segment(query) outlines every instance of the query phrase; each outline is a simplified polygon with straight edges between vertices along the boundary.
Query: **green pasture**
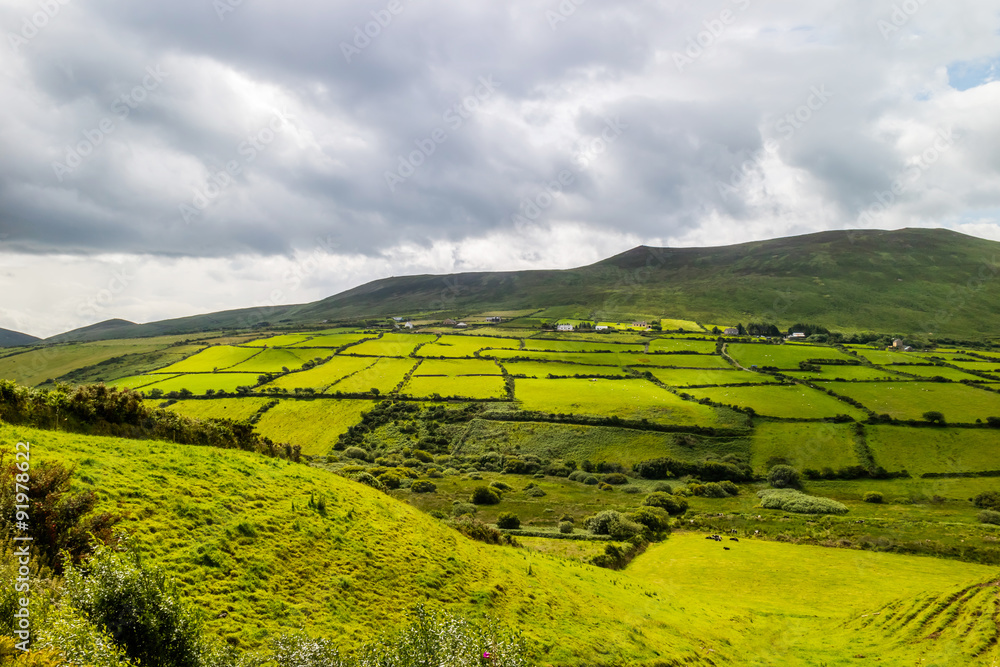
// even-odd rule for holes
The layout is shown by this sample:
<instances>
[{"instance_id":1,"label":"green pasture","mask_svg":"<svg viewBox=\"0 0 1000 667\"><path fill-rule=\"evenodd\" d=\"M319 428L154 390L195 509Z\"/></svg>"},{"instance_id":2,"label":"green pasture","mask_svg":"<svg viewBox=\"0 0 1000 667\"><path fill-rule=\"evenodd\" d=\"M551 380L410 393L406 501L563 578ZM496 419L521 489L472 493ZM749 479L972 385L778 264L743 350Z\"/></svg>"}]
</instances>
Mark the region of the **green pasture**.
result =
<instances>
[{"instance_id":1,"label":"green pasture","mask_svg":"<svg viewBox=\"0 0 1000 667\"><path fill-rule=\"evenodd\" d=\"M375 364L343 379L327 388L327 393L339 391L346 393L365 393L374 388L383 394L390 393L401 383L408 372L418 363L412 359L380 358Z\"/></svg>"},{"instance_id":2,"label":"green pasture","mask_svg":"<svg viewBox=\"0 0 1000 667\"><path fill-rule=\"evenodd\" d=\"M750 387L734 387L690 389L685 391L698 399L706 398L719 403L753 409L758 415L782 418L826 418L845 414L861 420L867 417L865 413L844 402L813 389L802 385L784 386L759 385Z\"/></svg>"},{"instance_id":3,"label":"green pasture","mask_svg":"<svg viewBox=\"0 0 1000 667\"><path fill-rule=\"evenodd\" d=\"M752 453L751 464L756 471L766 473L773 465L784 463L801 470L809 468L816 470L827 468L835 470L845 467L859 465L854 446L854 428L852 424L810 423L788 423L760 422L755 425L752 436Z\"/></svg>"},{"instance_id":4,"label":"green pasture","mask_svg":"<svg viewBox=\"0 0 1000 667\"><path fill-rule=\"evenodd\" d=\"M694 332L703 332L705 329L697 323L692 321L680 319L660 319L661 329L664 331L669 331L680 330Z\"/></svg>"},{"instance_id":5,"label":"green pasture","mask_svg":"<svg viewBox=\"0 0 1000 667\"><path fill-rule=\"evenodd\" d=\"M710 426L718 423L718 416L712 408L684 400L646 380L632 379L618 380L598 379L515 379L515 396L522 409L539 412L589 415L636 420L645 418L653 422L669 424L678 423Z\"/></svg>"},{"instance_id":6,"label":"green pasture","mask_svg":"<svg viewBox=\"0 0 1000 667\"><path fill-rule=\"evenodd\" d=\"M285 399L266 412L255 426L255 430L276 442L301 446L303 455L325 455L331 450L341 434L354 424L360 422L362 413L374 406L374 401L357 400L308 399Z\"/></svg>"},{"instance_id":7,"label":"green pasture","mask_svg":"<svg viewBox=\"0 0 1000 667\"><path fill-rule=\"evenodd\" d=\"M614 343L613 341L601 342L570 340L560 340L529 338L524 341L525 349L535 351L570 352L601 352L630 353L644 353L644 345Z\"/></svg>"},{"instance_id":8,"label":"green pasture","mask_svg":"<svg viewBox=\"0 0 1000 667\"><path fill-rule=\"evenodd\" d=\"M926 473L958 473L1000 470L1000 432L989 429L924 428L915 429L897 426L880 425L867 427L868 442L878 463L889 470L905 470L916 476ZM1000 479L996 479L996 486L1000 489Z\"/></svg>"},{"instance_id":9,"label":"green pasture","mask_svg":"<svg viewBox=\"0 0 1000 667\"><path fill-rule=\"evenodd\" d=\"M812 359L832 359L847 360L852 359L835 348L807 345L752 343L732 343L727 346L727 353L744 367L757 366L771 366L781 369L790 369L797 370L800 362L808 361Z\"/></svg>"},{"instance_id":10,"label":"green pasture","mask_svg":"<svg viewBox=\"0 0 1000 667\"><path fill-rule=\"evenodd\" d=\"M501 360L515 358L542 361L552 361L599 366L647 366L709 368L732 368L721 356L689 354L667 355L659 355L635 353L608 353L594 352L590 353L552 352L521 350L496 350L482 353L483 357L497 358Z\"/></svg>"},{"instance_id":11,"label":"green pasture","mask_svg":"<svg viewBox=\"0 0 1000 667\"><path fill-rule=\"evenodd\" d=\"M939 376L953 381L970 380L974 381L981 378L950 367L936 366L926 366L904 365L886 367L890 370L896 370L903 373L923 378L927 378Z\"/></svg>"},{"instance_id":12,"label":"green pasture","mask_svg":"<svg viewBox=\"0 0 1000 667\"><path fill-rule=\"evenodd\" d=\"M648 350L650 353L659 352L691 352L705 354L715 354L716 345L715 341L690 340L675 338L658 338L650 341Z\"/></svg>"},{"instance_id":13,"label":"green pasture","mask_svg":"<svg viewBox=\"0 0 1000 667\"><path fill-rule=\"evenodd\" d=\"M373 366L379 361L374 358L363 357L335 356L333 358L308 370L286 374L269 383L264 387L275 387L291 391L297 388L310 388L321 392L331 385L351 374Z\"/></svg>"},{"instance_id":14,"label":"green pasture","mask_svg":"<svg viewBox=\"0 0 1000 667\"><path fill-rule=\"evenodd\" d=\"M107 382L106 385L110 387L119 387L131 389L137 389L173 378L183 376L179 374L148 374L121 378Z\"/></svg>"},{"instance_id":15,"label":"green pasture","mask_svg":"<svg viewBox=\"0 0 1000 667\"><path fill-rule=\"evenodd\" d=\"M984 361L952 361L952 365L956 366L963 369L991 373L1000 373L1000 362Z\"/></svg>"},{"instance_id":16,"label":"green pasture","mask_svg":"<svg viewBox=\"0 0 1000 667\"><path fill-rule=\"evenodd\" d=\"M195 400L182 400L174 402L167 409L182 415L197 419L230 419L236 421L244 421L253 416L258 410L272 399L255 397L241 397L239 398L219 398Z\"/></svg>"},{"instance_id":17,"label":"green pasture","mask_svg":"<svg viewBox=\"0 0 1000 667\"><path fill-rule=\"evenodd\" d=\"M437 375L447 375L451 376L468 375L502 375L502 369L493 360L471 359L425 359L414 374L416 376Z\"/></svg>"},{"instance_id":18,"label":"green pasture","mask_svg":"<svg viewBox=\"0 0 1000 667\"><path fill-rule=\"evenodd\" d=\"M865 348L853 348L858 352L858 356L863 358L874 364L879 365L926 363L923 358L913 353L908 353L885 350L877 350Z\"/></svg>"},{"instance_id":19,"label":"green pasture","mask_svg":"<svg viewBox=\"0 0 1000 667\"><path fill-rule=\"evenodd\" d=\"M243 344L248 347L286 347L311 340L314 336L310 334L283 334L265 338L259 339Z\"/></svg>"},{"instance_id":20,"label":"green pasture","mask_svg":"<svg viewBox=\"0 0 1000 667\"><path fill-rule=\"evenodd\" d=\"M609 366L602 366L598 367L556 362L527 361L509 362L505 361L501 363L509 374L537 378L547 378L550 374L557 377L572 377L578 375L600 375L610 377L627 377L628 372L620 368Z\"/></svg>"},{"instance_id":21,"label":"green pasture","mask_svg":"<svg viewBox=\"0 0 1000 667\"><path fill-rule=\"evenodd\" d=\"M140 344L134 342L123 349L116 346L89 343L77 344L62 344L42 347L0 358L0 379L12 380L27 386L34 386L74 371L95 365L126 353L130 354L147 353L166 348L165 344L146 343Z\"/></svg>"},{"instance_id":22,"label":"green pasture","mask_svg":"<svg viewBox=\"0 0 1000 667\"><path fill-rule=\"evenodd\" d=\"M657 380L669 386L678 387L684 387L694 385L720 385L744 383L751 383L764 384L777 382L772 376L761 373L756 373L734 369L728 370L693 369L665 369L658 368L649 370Z\"/></svg>"},{"instance_id":23,"label":"green pasture","mask_svg":"<svg viewBox=\"0 0 1000 667\"><path fill-rule=\"evenodd\" d=\"M264 373L281 372L286 370L298 370L307 361L314 360L321 361L324 357L318 350L281 348L281 349L268 348L246 361L231 367L227 371L236 372L245 372Z\"/></svg>"},{"instance_id":24,"label":"green pasture","mask_svg":"<svg viewBox=\"0 0 1000 667\"><path fill-rule=\"evenodd\" d=\"M867 366L845 365L819 365L820 371L781 371L785 375L797 378L813 380L857 380L862 381L885 380L898 380L903 379L898 374L894 373L892 367L884 370ZM911 365L899 369L910 373Z\"/></svg>"},{"instance_id":25,"label":"green pasture","mask_svg":"<svg viewBox=\"0 0 1000 667\"><path fill-rule=\"evenodd\" d=\"M435 342L425 345L418 351L418 356L425 357L454 357L458 358L474 356L475 352L488 348L517 349L521 346L519 339L478 336L444 335Z\"/></svg>"},{"instance_id":26,"label":"green pasture","mask_svg":"<svg viewBox=\"0 0 1000 667\"><path fill-rule=\"evenodd\" d=\"M302 342L292 344L292 347L305 348L319 348L336 349L348 345L375 338L378 334L350 333L334 333L314 336ZM349 348L352 352L354 348Z\"/></svg>"},{"instance_id":27,"label":"green pasture","mask_svg":"<svg viewBox=\"0 0 1000 667\"><path fill-rule=\"evenodd\" d=\"M400 390L400 394L421 398L430 398L436 395L447 397L451 396L472 399L481 399L504 398L506 394L503 378L499 375L489 376L424 376L414 375Z\"/></svg>"},{"instance_id":28,"label":"green pasture","mask_svg":"<svg viewBox=\"0 0 1000 667\"><path fill-rule=\"evenodd\" d=\"M386 357L406 357L413 353L418 345L430 343L436 340L437 336L432 334L418 334L386 333L380 338L363 342L349 348L346 352L350 354Z\"/></svg>"},{"instance_id":29,"label":"green pasture","mask_svg":"<svg viewBox=\"0 0 1000 667\"><path fill-rule=\"evenodd\" d=\"M955 383L939 383L913 381L896 383L822 383L824 387L856 400L878 414L888 414L894 418L905 420L922 420L924 412L935 411L943 413L947 421L958 423L972 423L979 419L985 421L988 416L1000 416L1000 394Z\"/></svg>"},{"instance_id":30,"label":"green pasture","mask_svg":"<svg viewBox=\"0 0 1000 667\"><path fill-rule=\"evenodd\" d=\"M170 373L209 373L215 370L226 370L241 363L262 352L262 349L247 348L224 345L220 345L208 348L184 360L164 368L159 372Z\"/></svg>"},{"instance_id":31,"label":"green pasture","mask_svg":"<svg viewBox=\"0 0 1000 667\"><path fill-rule=\"evenodd\" d=\"M159 389L165 393L187 389L197 395L205 394L208 390L234 392L238 387L245 386L254 387L258 382L258 374L254 373L189 373L180 375L153 384L142 386L142 392L147 393L153 389Z\"/></svg>"},{"instance_id":32,"label":"green pasture","mask_svg":"<svg viewBox=\"0 0 1000 667\"><path fill-rule=\"evenodd\" d=\"M561 332L543 331L529 336L524 340L570 340L578 342L587 342L603 344L636 344L644 346L649 341L648 337L637 332L587 331L575 331L569 334Z\"/></svg>"}]
</instances>

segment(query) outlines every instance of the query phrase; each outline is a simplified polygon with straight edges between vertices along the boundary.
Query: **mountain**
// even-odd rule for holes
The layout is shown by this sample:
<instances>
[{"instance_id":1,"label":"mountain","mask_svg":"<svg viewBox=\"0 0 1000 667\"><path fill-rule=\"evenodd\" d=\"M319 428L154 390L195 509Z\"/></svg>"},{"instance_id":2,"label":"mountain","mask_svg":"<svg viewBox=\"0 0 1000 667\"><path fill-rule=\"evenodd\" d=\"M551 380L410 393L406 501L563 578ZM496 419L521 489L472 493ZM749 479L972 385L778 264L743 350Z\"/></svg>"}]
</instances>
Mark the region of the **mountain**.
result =
<instances>
[{"instance_id":1,"label":"mountain","mask_svg":"<svg viewBox=\"0 0 1000 667\"><path fill-rule=\"evenodd\" d=\"M14 347L28 345L42 340L37 337L15 331L4 329L0 329L0 348L5 347Z\"/></svg>"},{"instance_id":2,"label":"mountain","mask_svg":"<svg viewBox=\"0 0 1000 667\"><path fill-rule=\"evenodd\" d=\"M904 229L895 231L867 230L825 232L721 247L698 248L661 248L641 246L589 266L566 270L544 270L404 276L381 279L313 303L278 307L241 309L133 326L126 335L140 336L247 327L260 323L297 325L356 318L428 314L460 317L491 310L541 310L540 317L580 317L612 320L667 317L717 324L764 320L786 326L803 321L843 331L866 330L960 336L993 335L1000 327L1000 243L939 229ZM56 337L79 336L81 330ZM106 337L107 332L86 333Z\"/></svg>"},{"instance_id":3,"label":"mountain","mask_svg":"<svg viewBox=\"0 0 1000 667\"><path fill-rule=\"evenodd\" d=\"M136 332L141 325L122 319L111 319L64 333L45 339L45 343L81 342L95 340L136 337L143 335Z\"/></svg>"}]
</instances>

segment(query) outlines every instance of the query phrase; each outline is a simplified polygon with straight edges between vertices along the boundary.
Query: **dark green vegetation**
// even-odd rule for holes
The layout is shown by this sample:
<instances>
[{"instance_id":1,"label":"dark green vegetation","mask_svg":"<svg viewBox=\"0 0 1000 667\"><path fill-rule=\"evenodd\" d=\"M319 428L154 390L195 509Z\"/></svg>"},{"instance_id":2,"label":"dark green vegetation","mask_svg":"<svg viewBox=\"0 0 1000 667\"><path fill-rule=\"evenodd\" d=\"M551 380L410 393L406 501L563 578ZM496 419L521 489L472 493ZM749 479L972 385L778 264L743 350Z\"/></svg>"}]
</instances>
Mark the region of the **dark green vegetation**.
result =
<instances>
[{"instance_id":1,"label":"dark green vegetation","mask_svg":"<svg viewBox=\"0 0 1000 667\"><path fill-rule=\"evenodd\" d=\"M36 337L18 332L0 328L0 348L7 347L12 347L30 345L41 340Z\"/></svg>"}]
</instances>

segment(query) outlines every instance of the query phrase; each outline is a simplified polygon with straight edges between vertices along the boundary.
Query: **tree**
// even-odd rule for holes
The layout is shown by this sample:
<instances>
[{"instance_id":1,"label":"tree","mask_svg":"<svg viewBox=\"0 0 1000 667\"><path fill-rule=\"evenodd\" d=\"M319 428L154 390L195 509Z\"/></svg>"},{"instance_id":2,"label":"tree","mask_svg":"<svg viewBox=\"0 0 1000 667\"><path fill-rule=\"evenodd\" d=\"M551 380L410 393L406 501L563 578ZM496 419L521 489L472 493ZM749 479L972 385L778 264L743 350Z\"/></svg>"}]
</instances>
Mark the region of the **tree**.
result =
<instances>
[{"instance_id":1,"label":"tree","mask_svg":"<svg viewBox=\"0 0 1000 667\"><path fill-rule=\"evenodd\" d=\"M775 488L799 488L801 484L800 477L798 471L787 465L776 465L770 469L768 476L768 483Z\"/></svg>"},{"instance_id":2,"label":"tree","mask_svg":"<svg viewBox=\"0 0 1000 667\"><path fill-rule=\"evenodd\" d=\"M945 425L945 418L942 412L936 411L928 411L922 414L924 419L930 422L935 423L941 425Z\"/></svg>"},{"instance_id":3,"label":"tree","mask_svg":"<svg viewBox=\"0 0 1000 667\"><path fill-rule=\"evenodd\" d=\"M497 522L497 527L504 529L516 529L520 528L520 519L514 513L508 512L503 512L498 515Z\"/></svg>"}]
</instances>

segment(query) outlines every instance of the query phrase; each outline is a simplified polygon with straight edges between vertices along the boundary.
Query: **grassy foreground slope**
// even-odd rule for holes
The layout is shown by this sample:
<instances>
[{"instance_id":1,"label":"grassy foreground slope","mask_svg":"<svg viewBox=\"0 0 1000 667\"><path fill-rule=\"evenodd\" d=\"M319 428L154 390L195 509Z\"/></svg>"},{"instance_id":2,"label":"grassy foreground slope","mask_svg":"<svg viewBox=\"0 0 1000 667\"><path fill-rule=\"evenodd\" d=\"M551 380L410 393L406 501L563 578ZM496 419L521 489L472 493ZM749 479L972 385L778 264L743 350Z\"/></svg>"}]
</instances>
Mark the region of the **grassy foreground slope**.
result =
<instances>
[{"instance_id":1,"label":"grassy foreground slope","mask_svg":"<svg viewBox=\"0 0 1000 667\"><path fill-rule=\"evenodd\" d=\"M742 540L729 551L697 534L678 534L640 557L628 571L617 573L552 556L469 541L440 522L395 499L322 470L236 451L180 446L159 442L82 436L0 425L0 438L6 449L17 440L32 441L33 460L55 459L77 466L78 484L99 491L103 506L128 516L126 523L152 558L164 564L181 585L183 594L206 612L208 629L243 647L260 646L276 633L300 627L352 647L400 622L406 609L420 601L449 605L455 612L477 615L489 612L524 630L543 664L849 664L855 642L879 643L884 634L869 627L840 632L866 609L921 595L939 595L998 577L995 568L950 561ZM309 508L310 496L327 498L325 514ZM896 656L894 647L878 654L888 661ZM901 655L911 656L909 644L900 644ZM990 664L976 659L955 664Z\"/></svg>"}]
</instances>

